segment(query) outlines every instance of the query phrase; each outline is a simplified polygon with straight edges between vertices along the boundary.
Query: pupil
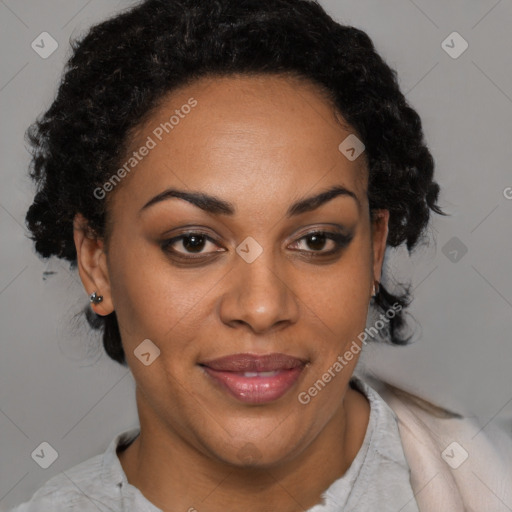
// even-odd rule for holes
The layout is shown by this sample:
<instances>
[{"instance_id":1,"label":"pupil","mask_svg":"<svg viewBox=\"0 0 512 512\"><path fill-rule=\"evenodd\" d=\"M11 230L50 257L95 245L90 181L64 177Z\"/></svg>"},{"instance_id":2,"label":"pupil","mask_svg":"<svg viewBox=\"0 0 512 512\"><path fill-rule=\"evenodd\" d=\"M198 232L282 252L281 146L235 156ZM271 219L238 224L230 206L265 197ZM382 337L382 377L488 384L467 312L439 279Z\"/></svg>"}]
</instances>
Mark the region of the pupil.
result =
<instances>
[{"instance_id":1,"label":"pupil","mask_svg":"<svg viewBox=\"0 0 512 512\"><path fill-rule=\"evenodd\" d=\"M184 247L188 250L200 252L204 244L205 240L203 236L199 235L193 235L187 237L183 239L183 243Z\"/></svg>"},{"instance_id":2,"label":"pupil","mask_svg":"<svg viewBox=\"0 0 512 512\"><path fill-rule=\"evenodd\" d=\"M326 236L323 234L313 234L308 237L309 238L308 245L311 249L320 250L325 246ZM315 244L319 244L319 246L315 246Z\"/></svg>"}]
</instances>

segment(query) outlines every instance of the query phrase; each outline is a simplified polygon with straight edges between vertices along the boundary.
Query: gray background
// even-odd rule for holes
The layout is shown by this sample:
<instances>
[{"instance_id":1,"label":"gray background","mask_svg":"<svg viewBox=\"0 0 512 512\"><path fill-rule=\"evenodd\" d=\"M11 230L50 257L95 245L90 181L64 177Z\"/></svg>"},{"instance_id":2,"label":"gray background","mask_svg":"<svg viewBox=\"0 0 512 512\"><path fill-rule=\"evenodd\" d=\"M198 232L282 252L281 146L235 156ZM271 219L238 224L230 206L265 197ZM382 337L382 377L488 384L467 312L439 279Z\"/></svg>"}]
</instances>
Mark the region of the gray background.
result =
<instances>
[{"instance_id":1,"label":"gray background","mask_svg":"<svg viewBox=\"0 0 512 512\"><path fill-rule=\"evenodd\" d=\"M511 149L512 119L512 1L508 0L463 1L459 0L325 0L321 3L339 21L365 29L388 64L397 70L403 92L422 118L426 138L436 161L437 179L442 186L441 205L452 216L432 220L432 242L410 257L400 249L386 265L396 277L412 278L415 298L410 310L421 326L415 343L409 347L367 346L360 367L437 403L479 416L481 423L500 422L512 433L512 275L510 271L512 195ZM1 54L0 102L1 108L1 159L0 226L2 237L0 284L1 351L0 366L0 511L25 500L51 476L105 450L115 434L137 424L133 378L129 372L104 356L98 337L87 330L82 319L73 317L88 300L78 278L64 262L38 260L25 233L24 216L34 192L26 173L30 158L23 141L24 131L40 112L50 107L65 60L70 56L69 38L86 30L88 26L131 4L118 0L0 0ZM30 455L43 440L51 444L60 455L48 469L41 469ZM58 41L59 47L48 59L42 59L30 45L44 30ZM469 48L456 59L449 56L441 44L454 30L468 42Z\"/></svg>"}]
</instances>

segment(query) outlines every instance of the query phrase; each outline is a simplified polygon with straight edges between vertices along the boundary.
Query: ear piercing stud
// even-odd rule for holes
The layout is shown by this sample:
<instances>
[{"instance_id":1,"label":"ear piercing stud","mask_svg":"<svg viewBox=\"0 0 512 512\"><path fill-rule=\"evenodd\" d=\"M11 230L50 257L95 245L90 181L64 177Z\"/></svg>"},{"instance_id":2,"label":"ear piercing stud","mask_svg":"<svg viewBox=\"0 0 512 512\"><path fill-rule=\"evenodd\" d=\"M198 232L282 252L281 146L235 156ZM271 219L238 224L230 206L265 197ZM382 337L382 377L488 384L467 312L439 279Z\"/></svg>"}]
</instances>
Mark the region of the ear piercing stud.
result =
<instances>
[{"instance_id":1,"label":"ear piercing stud","mask_svg":"<svg viewBox=\"0 0 512 512\"><path fill-rule=\"evenodd\" d=\"M103 296L97 294L96 290L95 292L92 293L89 298L90 303L94 304L98 304L102 302L103 300Z\"/></svg>"}]
</instances>

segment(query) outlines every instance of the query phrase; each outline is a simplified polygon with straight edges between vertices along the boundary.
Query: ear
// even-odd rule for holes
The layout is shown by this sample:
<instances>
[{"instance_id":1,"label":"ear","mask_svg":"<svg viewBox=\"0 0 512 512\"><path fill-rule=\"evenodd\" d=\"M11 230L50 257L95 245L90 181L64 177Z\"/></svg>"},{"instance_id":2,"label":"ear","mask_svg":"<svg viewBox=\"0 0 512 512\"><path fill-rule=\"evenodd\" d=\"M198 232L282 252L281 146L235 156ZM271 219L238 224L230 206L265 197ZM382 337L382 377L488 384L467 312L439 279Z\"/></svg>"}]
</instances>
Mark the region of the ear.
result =
<instances>
[{"instance_id":1,"label":"ear","mask_svg":"<svg viewBox=\"0 0 512 512\"><path fill-rule=\"evenodd\" d=\"M114 306L112 302L106 254L104 250L104 241L95 234L82 214L79 213L75 216L73 224L74 234L74 239L77 255L77 260L79 275L86 291L89 295L96 291L98 295L103 296L103 301L98 304L91 304L91 306L98 315L106 316L114 311Z\"/></svg>"},{"instance_id":2,"label":"ear","mask_svg":"<svg viewBox=\"0 0 512 512\"><path fill-rule=\"evenodd\" d=\"M372 239L373 261L373 279L381 282L381 277L383 261L385 253L388 233L389 210L382 209L375 211L371 221ZM372 287L373 285L373 280L372 281Z\"/></svg>"}]
</instances>

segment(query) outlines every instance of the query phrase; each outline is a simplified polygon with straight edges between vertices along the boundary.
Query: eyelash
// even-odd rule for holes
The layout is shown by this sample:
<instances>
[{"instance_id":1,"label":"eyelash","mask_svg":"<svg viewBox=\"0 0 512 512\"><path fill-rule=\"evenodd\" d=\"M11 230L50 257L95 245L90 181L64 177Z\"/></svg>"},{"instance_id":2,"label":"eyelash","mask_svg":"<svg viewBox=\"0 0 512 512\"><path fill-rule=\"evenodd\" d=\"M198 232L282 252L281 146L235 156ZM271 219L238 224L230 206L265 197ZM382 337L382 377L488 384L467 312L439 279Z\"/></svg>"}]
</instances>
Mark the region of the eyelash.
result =
<instances>
[{"instance_id":1,"label":"eyelash","mask_svg":"<svg viewBox=\"0 0 512 512\"><path fill-rule=\"evenodd\" d=\"M338 253L347 246L351 241L354 235L348 235L334 232L318 230L314 230L305 234L294 242L294 244L314 235L324 235L327 240L332 240L335 244L335 248L329 251L317 251L313 250L299 251L304 253L313 258L318 257L324 257L331 256ZM206 233L199 231L190 231L164 241L161 245L163 250L182 260L191 260L204 259L206 255L224 251L216 251L196 254L189 256L185 256L184 254L169 248L173 245L181 240L195 236L205 238L206 240L216 244L215 240Z\"/></svg>"}]
</instances>

